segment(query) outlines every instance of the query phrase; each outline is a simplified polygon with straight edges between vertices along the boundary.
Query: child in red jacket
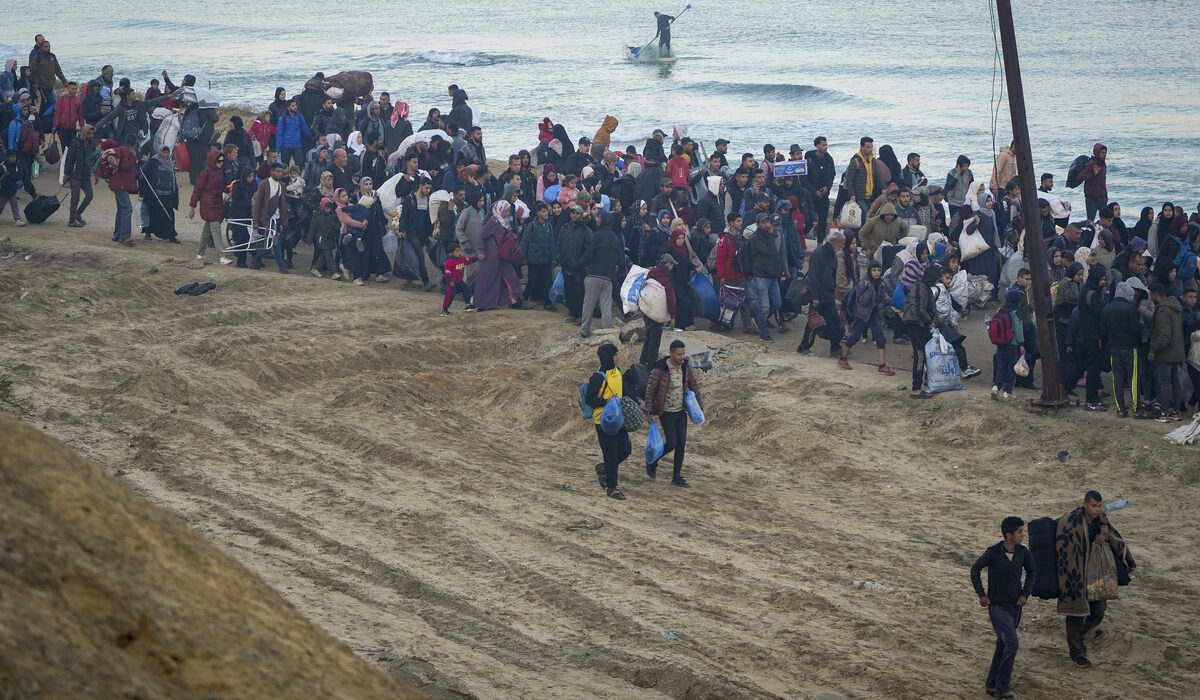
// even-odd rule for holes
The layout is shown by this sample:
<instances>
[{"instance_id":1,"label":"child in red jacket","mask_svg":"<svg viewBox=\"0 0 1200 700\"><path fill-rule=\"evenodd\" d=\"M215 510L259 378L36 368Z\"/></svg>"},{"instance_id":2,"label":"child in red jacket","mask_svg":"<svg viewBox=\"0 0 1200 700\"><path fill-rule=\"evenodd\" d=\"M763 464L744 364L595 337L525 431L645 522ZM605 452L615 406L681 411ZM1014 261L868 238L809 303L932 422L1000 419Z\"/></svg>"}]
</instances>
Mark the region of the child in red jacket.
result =
<instances>
[{"instance_id":1,"label":"child in red jacket","mask_svg":"<svg viewBox=\"0 0 1200 700\"><path fill-rule=\"evenodd\" d=\"M475 306L471 304L470 289L464 281L465 269L469 265L484 257L481 252L478 258L466 257L462 255L461 245L455 244L452 248L449 256L444 263L444 279L446 290L441 316L450 316L449 309L456 294L460 294L466 305L467 310L473 310Z\"/></svg>"}]
</instances>

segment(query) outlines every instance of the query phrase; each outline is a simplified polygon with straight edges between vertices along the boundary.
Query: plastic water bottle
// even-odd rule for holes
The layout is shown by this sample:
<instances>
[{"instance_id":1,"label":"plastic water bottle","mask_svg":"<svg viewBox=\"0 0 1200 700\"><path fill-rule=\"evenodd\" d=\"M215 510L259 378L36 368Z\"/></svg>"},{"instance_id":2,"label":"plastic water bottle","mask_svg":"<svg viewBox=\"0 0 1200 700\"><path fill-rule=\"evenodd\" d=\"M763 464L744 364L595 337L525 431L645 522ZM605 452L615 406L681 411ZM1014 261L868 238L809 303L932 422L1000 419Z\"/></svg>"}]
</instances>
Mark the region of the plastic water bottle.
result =
<instances>
[{"instance_id":1,"label":"plastic water bottle","mask_svg":"<svg viewBox=\"0 0 1200 700\"><path fill-rule=\"evenodd\" d=\"M1124 508L1129 505L1129 499L1121 499L1104 505L1104 510L1107 512L1113 512Z\"/></svg>"},{"instance_id":2,"label":"plastic water bottle","mask_svg":"<svg viewBox=\"0 0 1200 700\"><path fill-rule=\"evenodd\" d=\"M992 317L990 314L984 314L984 320L985 330L990 330L990 326Z\"/></svg>"}]
</instances>

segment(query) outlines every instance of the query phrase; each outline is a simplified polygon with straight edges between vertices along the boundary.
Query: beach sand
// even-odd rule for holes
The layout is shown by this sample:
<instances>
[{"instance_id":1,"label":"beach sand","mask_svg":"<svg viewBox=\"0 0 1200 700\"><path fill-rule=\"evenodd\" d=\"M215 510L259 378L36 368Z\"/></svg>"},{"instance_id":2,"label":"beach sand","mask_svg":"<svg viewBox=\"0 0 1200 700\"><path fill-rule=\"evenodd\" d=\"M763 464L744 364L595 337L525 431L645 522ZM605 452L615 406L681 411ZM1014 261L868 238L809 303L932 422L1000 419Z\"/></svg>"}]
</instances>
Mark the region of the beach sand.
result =
<instances>
[{"instance_id":1,"label":"beach sand","mask_svg":"<svg viewBox=\"0 0 1200 700\"><path fill-rule=\"evenodd\" d=\"M441 295L401 289L398 282L360 287L309 277L305 245L294 275L241 270L194 260L200 222L181 222L182 246L140 240L128 251L109 241L113 199L101 183L85 229L68 229L64 208L47 225L18 228L0 220L0 407L65 442L256 572L300 611L370 662L434 697L967 697L981 694L994 636L969 584L968 566L997 539L1003 516L1059 516L1075 506L1089 487L1133 503L1112 517L1140 563L1134 582L1109 606L1104 639L1088 643L1095 668L1073 667L1053 602L1031 600L1022 623L1014 690L1022 697L1189 697L1200 665L1194 646L1197 585L1193 535L1183 525L1199 494L1194 447L1173 447L1160 439L1171 426L1073 410L1048 413L988 400L990 355L980 323L970 342L972 362L986 371L964 391L913 402L907 393L908 346L888 348L897 377L883 378L871 366L873 347L856 348L854 372L839 371L819 343L811 357L796 356L797 329L767 348L747 335L694 334L714 350L714 369L703 379L709 422L690 431L686 490L648 479L641 468L642 431L622 471L623 503L606 498L592 474L599 457L593 427L578 417L577 386L595 366L595 347L615 330L582 341L560 313L506 310L439 318ZM217 290L196 298L173 294L181 284L213 279Z\"/></svg>"}]
</instances>

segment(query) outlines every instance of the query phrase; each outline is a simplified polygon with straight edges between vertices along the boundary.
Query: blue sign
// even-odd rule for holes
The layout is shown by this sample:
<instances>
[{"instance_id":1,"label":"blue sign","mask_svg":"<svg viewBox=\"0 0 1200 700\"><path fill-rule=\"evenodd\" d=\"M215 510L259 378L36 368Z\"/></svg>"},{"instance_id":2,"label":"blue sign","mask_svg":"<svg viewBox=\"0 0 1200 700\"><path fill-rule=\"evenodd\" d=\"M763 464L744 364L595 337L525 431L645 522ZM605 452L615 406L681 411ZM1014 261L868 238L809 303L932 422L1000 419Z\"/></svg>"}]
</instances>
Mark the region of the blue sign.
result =
<instances>
[{"instance_id":1,"label":"blue sign","mask_svg":"<svg viewBox=\"0 0 1200 700\"><path fill-rule=\"evenodd\" d=\"M774 177L778 178L785 177L807 176L807 161L803 159L802 160L777 162L773 164Z\"/></svg>"}]
</instances>

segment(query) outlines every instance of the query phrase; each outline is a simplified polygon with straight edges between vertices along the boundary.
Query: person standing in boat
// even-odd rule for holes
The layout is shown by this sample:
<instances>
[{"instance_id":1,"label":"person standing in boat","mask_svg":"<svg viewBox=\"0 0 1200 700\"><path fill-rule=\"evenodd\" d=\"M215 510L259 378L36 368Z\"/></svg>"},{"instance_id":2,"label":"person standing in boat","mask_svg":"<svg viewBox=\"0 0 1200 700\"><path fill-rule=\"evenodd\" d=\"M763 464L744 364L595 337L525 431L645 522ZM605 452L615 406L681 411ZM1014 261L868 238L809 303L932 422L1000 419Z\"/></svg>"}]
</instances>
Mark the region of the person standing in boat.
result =
<instances>
[{"instance_id":1,"label":"person standing in boat","mask_svg":"<svg viewBox=\"0 0 1200 700\"><path fill-rule=\"evenodd\" d=\"M671 25L676 18L656 11L654 13L657 23L657 32L655 38L658 38L659 58L667 58L671 57L670 43L670 37Z\"/></svg>"}]
</instances>

